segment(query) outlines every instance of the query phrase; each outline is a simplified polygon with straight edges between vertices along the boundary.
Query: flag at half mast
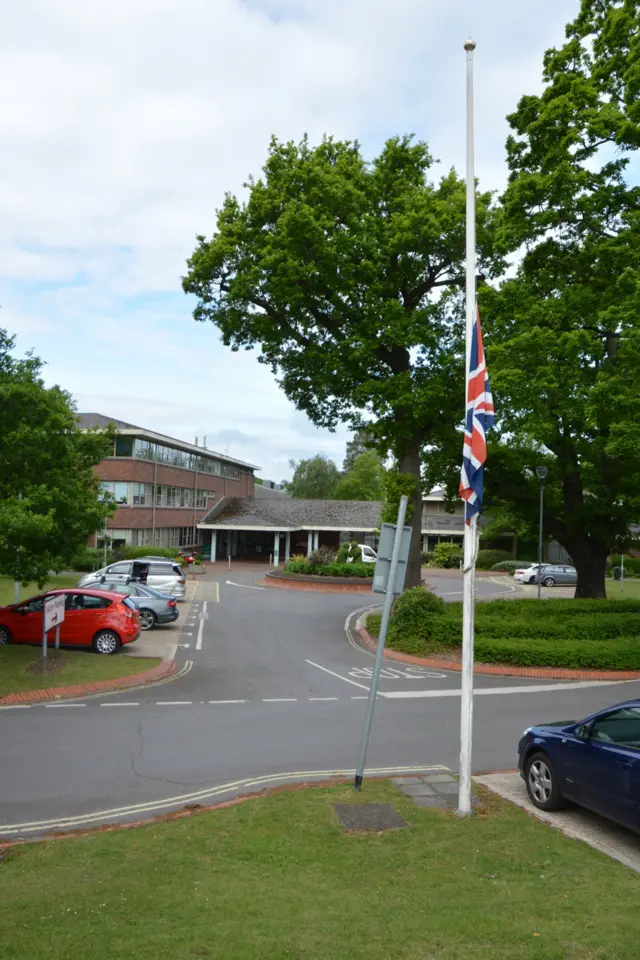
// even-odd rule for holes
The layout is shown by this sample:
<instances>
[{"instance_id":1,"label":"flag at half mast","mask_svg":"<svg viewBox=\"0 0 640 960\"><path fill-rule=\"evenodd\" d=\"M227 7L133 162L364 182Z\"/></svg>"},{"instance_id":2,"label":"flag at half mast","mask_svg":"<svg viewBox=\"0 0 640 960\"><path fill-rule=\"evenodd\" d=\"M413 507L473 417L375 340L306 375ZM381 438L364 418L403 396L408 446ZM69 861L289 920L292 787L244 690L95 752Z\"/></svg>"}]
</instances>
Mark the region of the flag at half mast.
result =
<instances>
[{"instance_id":1,"label":"flag at half mast","mask_svg":"<svg viewBox=\"0 0 640 960\"><path fill-rule=\"evenodd\" d=\"M467 373L467 397L462 469L459 490L460 495L465 502L465 519L468 524L472 517L481 511L483 496L483 468L486 458L486 431L494 425L494 410L485 360L480 323L479 311L476 307L476 317L473 328L469 369Z\"/></svg>"}]
</instances>

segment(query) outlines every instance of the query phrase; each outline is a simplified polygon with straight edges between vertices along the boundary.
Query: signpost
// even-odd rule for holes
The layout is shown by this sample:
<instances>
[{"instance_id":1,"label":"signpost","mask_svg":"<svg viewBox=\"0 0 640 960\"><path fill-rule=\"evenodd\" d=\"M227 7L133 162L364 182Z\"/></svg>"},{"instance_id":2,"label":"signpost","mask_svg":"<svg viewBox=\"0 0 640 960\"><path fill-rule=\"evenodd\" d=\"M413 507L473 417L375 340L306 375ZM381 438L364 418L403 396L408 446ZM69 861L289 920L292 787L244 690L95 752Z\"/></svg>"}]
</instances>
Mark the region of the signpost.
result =
<instances>
[{"instance_id":1,"label":"signpost","mask_svg":"<svg viewBox=\"0 0 640 960\"><path fill-rule=\"evenodd\" d=\"M390 524L382 524L376 565L374 573L373 592L385 593L385 597L378 641L375 664L369 694L365 721L354 785L357 791L361 788L368 745L389 619L394 596L402 593L406 572L411 536L411 528L404 525L408 500L407 496L401 496L396 525Z\"/></svg>"},{"instance_id":2,"label":"signpost","mask_svg":"<svg viewBox=\"0 0 640 960\"><path fill-rule=\"evenodd\" d=\"M55 644L56 656L59 649L59 636L60 624L64 621L65 611L65 594L61 594L51 596L45 599L44 608L42 646L42 658L46 660L47 654L47 632L55 626Z\"/></svg>"}]
</instances>

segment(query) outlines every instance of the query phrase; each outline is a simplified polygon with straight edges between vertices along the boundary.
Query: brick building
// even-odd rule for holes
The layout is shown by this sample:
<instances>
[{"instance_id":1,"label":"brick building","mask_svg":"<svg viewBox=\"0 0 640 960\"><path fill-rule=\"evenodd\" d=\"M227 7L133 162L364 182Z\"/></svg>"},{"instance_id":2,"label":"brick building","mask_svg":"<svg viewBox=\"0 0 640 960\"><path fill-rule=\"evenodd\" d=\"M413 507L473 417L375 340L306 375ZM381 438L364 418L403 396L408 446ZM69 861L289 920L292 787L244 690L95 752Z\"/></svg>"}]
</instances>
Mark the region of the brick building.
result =
<instances>
[{"instance_id":1,"label":"brick building","mask_svg":"<svg viewBox=\"0 0 640 960\"><path fill-rule=\"evenodd\" d=\"M78 414L83 428L114 426L117 432L112 455L96 466L95 471L102 481L105 489L113 494L120 505L106 524L106 534L114 546L125 544L183 548L200 546L203 532L197 526L217 500L227 497L252 497L254 493L254 471L259 467L210 450L205 445L192 444L96 413ZM91 545L99 544L104 540L98 533Z\"/></svg>"}]
</instances>

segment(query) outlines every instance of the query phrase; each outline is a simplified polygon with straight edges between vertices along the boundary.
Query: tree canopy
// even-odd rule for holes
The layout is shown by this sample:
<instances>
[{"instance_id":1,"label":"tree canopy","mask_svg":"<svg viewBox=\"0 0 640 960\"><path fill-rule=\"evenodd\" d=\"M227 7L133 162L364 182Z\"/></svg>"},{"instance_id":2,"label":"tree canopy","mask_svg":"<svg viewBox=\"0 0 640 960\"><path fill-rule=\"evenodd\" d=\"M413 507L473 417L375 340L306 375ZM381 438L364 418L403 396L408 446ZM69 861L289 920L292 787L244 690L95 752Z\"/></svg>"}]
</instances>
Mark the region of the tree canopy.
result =
<instances>
[{"instance_id":1,"label":"tree canopy","mask_svg":"<svg viewBox=\"0 0 640 960\"><path fill-rule=\"evenodd\" d=\"M184 290L198 297L194 318L214 323L232 350L260 348L260 361L270 366L288 397L318 425L331 428L341 421L371 433L380 451L393 456L400 472L412 479L412 549L407 575L408 586L420 582L420 450L459 423L464 398L460 326L449 308L450 294L457 298L463 280L465 248L465 184L451 169L436 184L427 178L434 162L426 144L404 136L389 140L373 162L366 162L357 143L326 138L313 148L305 137L299 144L272 139L262 178L249 180L246 203L227 195L210 240L200 235L183 282ZM480 272L491 276L501 265L494 255L494 216L489 193L477 193L477 233Z\"/></svg>"},{"instance_id":2,"label":"tree canopy","mask_svg":"<svg viewBox=\"0 0 640 960\"><path fill-rule=\"evenodd\" d=\"M334 491L334 498L340 500L384 500L384 481L385 473L379 455L373 450L366 450L357 456L351 469L341 477Z\"/></svg>"},{"instance_id":3,"label":"tree canopy","mask_svg":"<svg viewBox=\"0 0 640 960\"><path fill-rule=\"evenodd\" d=\"M298 499L332 499L339 480L339 471L334 461L323 455L319 454L311 458L291 462L294 472L292 480L287 484L287 489L291 496Z\"/></svg>"},{"instance_id":4,"label":"tree canopy","mask_svg":"<svg viewBox=\"0 0 640 960\"><path fill-rule=\"evenodd\" d=\"M103 494L92 468L112 450L113 437L106 432L80 431L71 397L59 387L46 388L41 377L42 362L32 355L17 360L13 355L15 340L0 328L0 573L21 581L44 581L50 571L64 568L88 537L104 526L105 518L113 512L114 501Z\"/></svg>"},{"instance_id":5,"label":"tree canopy","mask_svg":"<svg viewBox=\"0 0 640 960\"><path fill-rule=\"evenodd\" d=\"M605 596L605 559L617 540L640 515L640 421L636 412L640 377L640 188L627 180L629 158L640 142L640 7L626 0L583 0L579 15L567 28L566 44L545 54L542 95L524 97L509 120L513 132L508 141L509 184L504 197L503 241L523 253L517 274L497 289L480 290L490 375L499 417L498 439L489 438L487 502L499 504L534 528L537 524L539 482L533 469L539 464L547 466L544 528L567 549L578 569L577 596Z\"/></svg>"}]
</instances>

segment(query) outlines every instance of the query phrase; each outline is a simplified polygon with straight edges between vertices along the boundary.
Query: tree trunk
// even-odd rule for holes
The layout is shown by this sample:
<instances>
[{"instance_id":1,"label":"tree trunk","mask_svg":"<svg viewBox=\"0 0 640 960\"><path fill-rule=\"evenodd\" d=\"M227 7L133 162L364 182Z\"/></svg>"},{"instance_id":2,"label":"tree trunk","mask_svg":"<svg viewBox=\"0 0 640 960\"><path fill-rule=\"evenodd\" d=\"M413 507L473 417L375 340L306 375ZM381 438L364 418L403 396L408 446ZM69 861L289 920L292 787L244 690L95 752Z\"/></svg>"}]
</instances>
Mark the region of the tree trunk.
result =
<instances>
[{"instance_id":1,"label":"tree trunk","mask_svg":"<svg viewBox=\"0 0 640 960\"><path fill-rule=\"evenodd\" d=\"M399 463L399 471L414 476L417 481L414 495L409 502L409 508L413 507L411 519L406 524L412 527L411 544L404 589L421 585L421 560L422 492L420 455L421 441L419 437L414 437L408 443Z\"/></svg>"},{"instance_id":2,"label":"tree trunk","mask_svg":"<svg viewBox=\"0 0 640 960\"><path fill-rule=\"evenodd\" d=\"M606 561L609 550L604 544L594 544L592 540L578 544L567 545L577 571L577 583L574 598L579 599L606 599L605 575Z\"/></svg>"}]
</instances>

